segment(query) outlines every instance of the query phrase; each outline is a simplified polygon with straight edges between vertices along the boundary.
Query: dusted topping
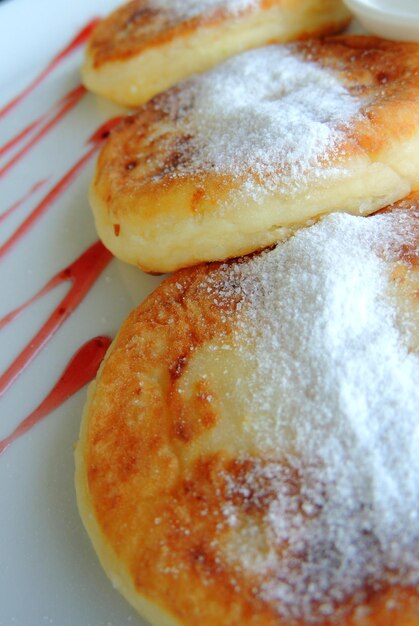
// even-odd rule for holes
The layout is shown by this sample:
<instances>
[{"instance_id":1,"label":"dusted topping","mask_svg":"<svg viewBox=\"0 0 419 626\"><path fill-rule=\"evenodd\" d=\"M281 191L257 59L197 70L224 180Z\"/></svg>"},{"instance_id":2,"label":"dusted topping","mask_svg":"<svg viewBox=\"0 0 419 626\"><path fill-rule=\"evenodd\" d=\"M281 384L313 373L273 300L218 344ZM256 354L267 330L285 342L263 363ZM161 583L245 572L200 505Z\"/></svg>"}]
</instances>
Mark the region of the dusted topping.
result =
<instances>
[{"instance_id":1,"label":"dusted topping","mask_svg":"<svg viewBox=\"0 0 419 626\"><path fill-rule=\"evenodd\" d=\"M316 167L318 176L324 175L328 160L336 156L339 145L344 139L344 131L359 112L360 100L351 96L333 72L298 56L292 46L286 47L272 46L245 53L228 61L214 70L183 84L182 89L174 89L156 103L169 113L177 129L191 139L181 147L188 155L184 160L179 154L177 166L170 172L172 176L203 170L210 170L222 175L231 175L245 178L245 191L258 194L264 189L286 186L301 186Z\"/></svg>"},{"instance_id":2,"label":"dusted topping","mask_svg":"<svg viewBox=\"0 0 419 626\"><path fill-rule=\"evenodd\" d=\"M234 22L251 11L263 13L263 9L259 6L260 0L132 0L122 5L101 22L95 31L89 45L89 52L93 54L93 62L96 67L107 61L127 59L150 47L175 40L178 46L183 36L201 27L212 27L227 20ZM191 70L185 74L178 72L180 68L172 67L169 73L172 77L170 81L163 80L165 87L172 85L185 75L192 74ZM209 45L204 42L197 59L197 70L207 68L205 47ZM158 83L162 79L151 74L149 78ZM185 55L193 53L186 46ZM234 53L234 49L225 55L228 56ZM266 43L262 35L261 44ZM162 67L166 63L161 59ZM127 86L122 79L122 85ZM220 59L226 58L223 54ZM339 15L338 20L343 19ZM163 74L168 75L167 70Z\"/></svg>"},{"instance_id":3,"label":"dusted topping","mask_svg":"<svg viewBox=\"0 0 419 626\"><path fill-rule=\"evenodd\" d=\"M208 12L220 9L231 14L237 14L259 4L259 0L150 0L148 6L153 9L162 10L174 15L179 19L189 19Z\"/></svg>"},{"instance_id":4,"label":"dusted topping","mask_svg":"<svg viewBox=\"0 0 419 626\"><path fill-rule=\"evenodd\" d=\"M216 292L218 300L242 293L243 301L236 338L237 349L250 366L245 426L265 462L256 460L238 481L226 474L229 503L225 507L226 520L232 531L226 553L236 568L255 573L260 582L256 593L273 604L284 617L315 621L336 612L337 605L353 596L361 603L367 590L390 584L419 584L419 356L410 350L407 340L411 327L418 328L417 306L395 308L394 289L390 276L395 264L406 264L402 254L410 248L410 263L417 252L418 214L396 211L364 219L336 213L310 229L302 230L284 244L247 262L223 266L221 285ZM251 507L239 505L237 498L251 499L257 510L263 501L263 523L252 518Z\"/></svg>"}]
</instances>

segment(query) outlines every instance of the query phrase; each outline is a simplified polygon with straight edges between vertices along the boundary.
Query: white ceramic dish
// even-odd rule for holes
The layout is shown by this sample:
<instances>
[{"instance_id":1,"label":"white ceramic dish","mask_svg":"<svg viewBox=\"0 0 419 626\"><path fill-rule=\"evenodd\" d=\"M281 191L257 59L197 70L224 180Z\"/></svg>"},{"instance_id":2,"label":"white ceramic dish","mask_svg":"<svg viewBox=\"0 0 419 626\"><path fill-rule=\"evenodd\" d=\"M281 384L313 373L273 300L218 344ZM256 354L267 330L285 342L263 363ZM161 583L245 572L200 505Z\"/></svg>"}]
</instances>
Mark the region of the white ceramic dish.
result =
<instances>
[{"instance_id":1,"label":"white ceramic dish","mask_svg":"<svg viewBox=\"0 0 419 626\"><path fill-rule=\"evenodd\" d=\"M85 393L82 389L0 455L0 626L117 626L145 624L113 588L103 573L78 516L73 481L74 466L72 445L77 438ZM46 396L77 348L95 335L114 335L128 312L158 284L159 280L114 260L103 271L86 297L46 346L0 400L0 439L6 437ZM70 186L6 255L0 258L0 319L41 289L53 275L73 262L97 238L86 196L93 165L92 159ZM94 15L108 13L120 0L74 0L66 5L50 0L14 0L0 4L0 58L7 61L0 64L0 108L26 86ZM100 124L119 112L111 104L86 94L75 107L19 163L0 179L0 248L48 192L86 151L85 141ZM0 148L28 124L46 111L79 83L81 53L80 48L64 60L36 90L0 121ZM0 376L68 291L68 284L61 284L0 332ZM33 195L6 219L2 220L2 214L27 193L36 182L48 179ZM0 170L13 155L12 151L0 158Z\"/></svg>"},{"instance_id":2,"label":"white ceramic dish","mask_svg":"<svg viewBox=\"0 0 419 626\"><path fill-rule=\"evenodd\" d=\"M145 624L112 587L102 571L78 516L73 483L74 466L72 446L78 435L81 412L87 392L83 388L0 455L0 626L108 626L141 625ZM45 397L77 348L87 340L98 335L113 336L128 312L160 281L113 260L101 274L86 297L43 350L0 400L0 440L8 435ZM78 257L96 238L86 196L93 165L93 160L19 242L0 261L0 318L38 291L51 277ZM52 0L13 0L0 5L0 108L25 86L93 15L105 13L118 3L114 0L75 0L64 5ZM47 182L0 225L0 247L52 187L86 150L85 141L98 125L116 112L114 107L86 94L74 109L6 175L0 178L0 215L22 197L39 180L48 178ZM81 53L80 49L68 57L31 95L0 121L0 147L78 84ZM70 287L62 283L0 332L0 375L39 328ZM12 151L0 158L0 170L12 155Z\"/></svg>"},{"instance_id":3,"label":"white ceramic dish","mask_svg":"<svg viewBox=\"0 0 419 626\"><path fill-rule=\"evenodd\" d=\"M419 0L343 0L366 30L376 35L386 38L395 40L419 42Z\"/></svg>"}]
</instances>

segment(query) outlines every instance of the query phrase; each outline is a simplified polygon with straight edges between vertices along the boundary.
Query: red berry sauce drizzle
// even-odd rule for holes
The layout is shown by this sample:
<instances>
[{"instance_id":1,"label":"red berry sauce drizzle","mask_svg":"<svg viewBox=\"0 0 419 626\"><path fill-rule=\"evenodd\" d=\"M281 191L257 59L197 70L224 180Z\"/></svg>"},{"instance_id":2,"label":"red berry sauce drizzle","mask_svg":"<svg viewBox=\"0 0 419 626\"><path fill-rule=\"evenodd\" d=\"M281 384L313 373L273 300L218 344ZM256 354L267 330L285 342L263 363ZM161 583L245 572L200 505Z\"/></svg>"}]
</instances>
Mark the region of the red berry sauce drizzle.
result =
<instances>
[{"instance_id":1,"label":"red berry sauce drizzle","mask_svg":"<svg viewBox=\"0 0 419 626\"><path fill-rule=\"evenodd\" d=\"M7 240L0 246L0 261L5 254L10 251L17 242L50 207L63 193L66 189L76 178L97 151L104 139L108 137L111 130L118 122L120 118L114 118L104 123L87 141L88 148L86 152L65 174L54 186Z\"/></svg>"},{"instance_id":2,"label":"red berry sauce drizzle","mask_svg":"<svg viewBox=\"0 0 419 626\"><path fill-rule=\"evenodd\" d=\"M0 110L0 119L2 118L10 112L21 102L38 86L43 82L62 61L73 53L76 49L85 44L95 26L96 26L99 20L95 18L88 23L69 43L68 45L55 56L53 58L39 75L21 92L3 107Z\"/></svg>"},{"instance_id":3,"label":"red berry sauce drizzle","mask_svg":"<svg viewBox=\"0 0 419 626\"><path fill-rule=\"evenodd\" d=\"M82 301L113 256L97 241L81 254L75 261L52 277L43 288L21 305L0 319L0 330L12 322L23 311L58 285L68 281L70 286L67 293L45 322L20 353L0 376L0 398L4 395ZM41 404L22 421L7 437L0 441L0 455L16 439L35 425L93 378L111 342L111 338L100 336L88 341L76 351L61 376ZM48 192L4 243L0 247L0 262L37 221L60 197L88 163L119 120L115 118L102 125L86 142L86 151L80 158ZM0 170L0 178L6 176L14 165L19 161L76 106L85 93L84 87L78 86L66 95L46 112L19 132L0 149L0 158L28 138L26 142ZM0 110L0 119L8 114L33 92L65 58L85 43L97 22L96 18L82 29L74 38L23 91ZM48 180L40 180L19 200L0 214L0 223L14 213L45 185Z\"/></svg>"},{"instance_id":4,"label":"red berry sauce drizzle","mask_svg":"<svg viewBox=\"0 0 419 626\"><path fill-rule=\"evenodd\" d=\"M10 435L0 441L0 454L16 439L33 427L52 411L57 408L68 398L84 386L94 378L101 363L111 342L111 338L104 336L98 336L88 341L79 348L72 358L57 382L46 397L37 408L20 423Z\"/></svg>"},{"instance_id":5,"label":"red berry sauce drizzle","mask_svg":"<svg viewBox=\"0 0 419 626\"><path fill-rule=\"evenodd\" d=\"M0 398L6 392L19 376L28 366L84 298L97 278L110 261L112 256L99 241L90 247L72 264L57 274L36 294L25 303L5 316L0 321L0 329L15 319L21 312L58 285L67 281L71 281L72 285L67 293L38 332L0 377Z\"/></svg>"},{"instance_id":6,"label":"red berry sauce drizzle","mask_svg":"<svg viewBox=\"0 0 419 626\"><path fill-rule=\"evenodd\" d=\"M43 179L34 184L24 196L13 204L7 209L0 213L0 224L5 220L13 213L16 211L40 189L47 183L47 179Z\"/></svg>"},{"instance_id":7,"label":"red berry sauce drizzle","mask_svg":"<svg viewBox=\"0 0 419 626\"><path fill-rule=\"evenodd\" d=\"M13 156L5 165L0 168L0 179L6 175L14 165L15 165L44 137L74 108L85 94L87 90L81 85L79 85L67 94L46 113L42 115L11 139L3 146L0 149L0 156L2 156L21 142L27 136L39 127L39 129Z\"/></svg>"}]
</instances>

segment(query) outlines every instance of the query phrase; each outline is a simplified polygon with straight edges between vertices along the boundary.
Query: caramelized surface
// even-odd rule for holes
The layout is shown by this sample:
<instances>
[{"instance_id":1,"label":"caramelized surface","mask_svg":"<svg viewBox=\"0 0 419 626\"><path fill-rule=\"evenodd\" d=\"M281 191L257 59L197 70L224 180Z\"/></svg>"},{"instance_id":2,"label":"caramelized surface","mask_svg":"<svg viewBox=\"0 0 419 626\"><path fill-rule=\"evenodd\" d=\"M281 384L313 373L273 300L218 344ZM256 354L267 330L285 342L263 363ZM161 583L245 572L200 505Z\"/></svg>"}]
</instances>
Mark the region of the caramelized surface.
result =
<instances>
[{"instance_id":1,"label":"caramelized surface","mask_svg":"<svg viewBox=\"0 0 419 626\"><path fill-rule=\"evenodd\" d=\"M163 7L151 0L133 0L118 9L102 21L93 33L86 52L83 74L84 84L94 92L127 106L137 106L183 79L208 69L228 58L243 51L276 41L284 42L306 37L341 32L349 21L350 15L341 0L259 0L240 7L229 7L227 2L213 6L203 5L201 11L183 14L170 6Z\"/></svg>"},{"instance_id":2,"label":"caramelized surface","mask_svg":"<svg viewBox=\"0 0 419 626\"><path fill-rule=\"evenodd\" d=\"M210 260L220 260L260 249L286 237L296 228L324 213L341 209L355 214L372 212L419 187L419 45L390 42L370 37L346 36L298 43L291 48L299 58L316 62L334 73L351 94L361 100L361 114L345 131L345 138L329 157L329 165L337 168L335 177L321 179L322 165L315 164L295 192L279 185L255 201L254 193L245 191L249 172L233 176L227 172L215 171L210 164L202 163L198 172L196 166L197 149L194 137L178 118L185 86L181 85L157 97L126 118L112 134L99 158L91 192L91 201L99 234L106 246L119 258L153 272L164 272ZM280 179L282 172L273 161L270 169Z\"/></svg>"},{"instance_id":3,"label":"caramelized surface","mask_svg":"<svg viewBox=\"0 0 419 626\"><path fill-rule=\"evenodd\" d=\"M89 54L92 58L94 67L98 68L105 63L123 60L133 56L149 48L168 43L176 39L184 39L202 27L216 28L232 18L232 13L225 8L205 9L199 14L188 19L177 16L175 12L153 7L153 3L146 0L131 0L113 12L97 26L89 43ZM250 13L260 13L276 6L289 8L298 12L300 3L304 7L304 2L297 0L291 2L284 0L260 0L240 11L236 17L240 18ZM333 13L333 9L337 6L341 7L339 2L327 0L329 6L322 7L318 2L317 12L324 10ZM348 15L342 7L339 14L342 27L348 19ZM325 31L338 28L337 24L330 22L327 27L325 22Z\"/></svg>"},{"instance_id":4,"label":"caramelized surface","mask_svg":"<svg viewBox=\"0 0 419 626\"><path fill-rule=\"evenodd\" d=\"M224 508L232 503L251 524L260 527L273 493L271 483L261 480L250 489L231 495L227 488L228 476L238 485L247 485L253 462L280 463L278 459L260 459L252 441L240 425L240 399L234 397L235 379L227 378L223 370L228 359L237 378L246 376L246 363L227 349L218 365L214 350L230 345L239 303L245 306L239 295L214 302L214 292L206 288L208 281L215 286L221 281L217 263L182 271L165 281L125 322L103 366L87 405L77 455L77 485L80 510L88 531L107 572L132 604L155 624L249 626L284 626L289 623L279 616L273 604L261 599L254 590L262 581L245 568L237 569L225 557L223 548L235 530L225 522ZM419 626L419 595L414 588L366 588L361 608L352 599L347 597L341 616L315 621L322 626ZM401 306L409 306L415 313L415 335L418 340L418 249L411 245L398 247L392 269L392 281ZM419 193L386 210L419 211ZM298 491L298 477L288 472L289 488ZM297 619L292 625L308 626ZM144 605L144 596L154 609Z\"/></svg>"},{"instance_id":5,"label":"caramelized surface","mask_svg":"<svg viewBox=\"0 0 419 626\"><path fill-rule=\"evenodd\" d=\"M176 38L185 38L202 25L215 27L228 17L228 12L222 9L202 14L187 20L177 17L175 13L166 11L160 8L153 8L152 3L142 0L132 0L119 8L98 25L89 43L89 53L93 59L94 66L98 67L107 62L123 60L133 56L150 47L166 44ZM276 0L271 0L260 4L273 5ZM257 10L257 6L249 7L247 11Z\"/></svg>"},{"instance_id":6,"label":"caramelized surface","mask_svg":"<svg viewBox=\"0 0 419 626\"><path fill-rule=\"evenodd\" d=\"M361 98L365 117L356 122L344 148L349 151L349 156L365 152L374 159L384 150L403 139L413 137L419 130L419 46L415 44L397 43L364 36L347 36L302 42L294 46L295 53L308 61L313 61L337 73L343 85L355 96ZM168 94L182 91L182 85L157 97L142 107L135 114L125 117L102 151L94 184L113 195L137 194L139 200L144 193L159 194L180 183L173 174L180 167L193 178L194 137L184 133L181 125L176 124L180 111L182 99L178 99L178 110L172 108L176 101ZM210 171L200 176L195 174L195 189L207 181L211 193L212 177ZM193 213L199 205L199 198L196 192L184 212ZM224 177L218 176L217 185L223 189ZM133 212L141 209L132 206Z\"/></svg>"}]
</instances>

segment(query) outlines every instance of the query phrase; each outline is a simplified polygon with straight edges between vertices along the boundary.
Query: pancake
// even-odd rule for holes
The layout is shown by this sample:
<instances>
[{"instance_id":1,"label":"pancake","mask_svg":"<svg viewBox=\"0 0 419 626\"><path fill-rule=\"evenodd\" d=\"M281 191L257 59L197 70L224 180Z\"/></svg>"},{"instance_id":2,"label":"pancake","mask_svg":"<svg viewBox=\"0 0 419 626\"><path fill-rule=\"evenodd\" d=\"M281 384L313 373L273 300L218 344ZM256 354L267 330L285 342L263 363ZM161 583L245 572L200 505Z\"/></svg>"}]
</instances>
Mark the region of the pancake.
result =
<instances>
[{"instance_id":1,"label":"pancake","mask_svg":"<svg viewBox=\"0 0 419 626\"><path fill-rule=\"evenodd\" d=\"M139 612L155 626L332 626L419 626L419 389L417 383L419 371L419 197L418 193L368 219L341 213L330 215L271 250L221 264L214 263L180 271L164 281L125 321L89 392L76 453L76 483L79 511L101 562L113 584Z\"/></svg>"},{"instance_id":2,"label":"pancake","mask_svg":"<svg viewBox=\"0 0 419 626\"><path fill-rule=\"evenodd\" d=\"M345 36L252 50L227 61L224 65L162 93L128 117L112 132L99 157L89 197L101 240L116 256L149 272L162 273L206 261L221 260L250 253L288 237L293 231L334 210L367 215L419 188L419 46L360 36Z\"/></svg>"},{"instance_id":3,"label":"pancake","mask_svg":"<svg viewBox=\"0 0 419 626\"><path fill-rule=\"evenodd\" d=\"M340 0L134 0L122 6L101 22L94 31L87 48L82 77L87 88L120 104L131 106L138 106L157 94L191 75L208 69L229 57L242 51L276 41L283 42L314 35L337 32L344 29L349 20L349 14Z\"/></svg>"}]
</instances>

